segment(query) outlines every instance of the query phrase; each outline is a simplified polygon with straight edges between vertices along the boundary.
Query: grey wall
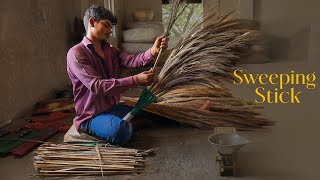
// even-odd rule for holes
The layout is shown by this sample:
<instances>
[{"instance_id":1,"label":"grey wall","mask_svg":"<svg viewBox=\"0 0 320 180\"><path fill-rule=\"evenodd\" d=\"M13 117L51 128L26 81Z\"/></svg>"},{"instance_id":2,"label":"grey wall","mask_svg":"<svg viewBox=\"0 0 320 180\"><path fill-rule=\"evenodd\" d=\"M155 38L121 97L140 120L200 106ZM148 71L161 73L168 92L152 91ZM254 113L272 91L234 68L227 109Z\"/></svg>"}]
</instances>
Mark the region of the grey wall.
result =
<instances>
[{"instance_id":1,"label":"grey wall","mask_svg":"<svg viewBox=\"0 0 320 180\"><path fill-rule=\"evenodd\" d=\"M217 12L215 12L218 16L220 12L219 5L220 7L220 0L202 0L203 7L203 11L206 12L210 10L214 10L213 9L216 11Z\"/></svg>"},{"instance_id":2,"label":"grey wall","mask_svg":"<svg viewBox=\"0 0 320 180\"><path fill-rule=\"evenodd\" d=\"M305 1L297 0L221 0L204 0L204 5L205 9L219 5L219 14L223 15L233 10L236 10L235 17L252 17L261 24L261 30L270 37L270 43L268 47L268 55L271 59L271 61L302 61L314 63L319 62L319 54L317 50L320 46L316 39L319 39L320 35L320 21L319 23L320 13L318 13L318 7L320 7L320 2L316 0L307 0Z\"/></svg>"},{"instance_id":3,"label":"grey wall","mask_svg":"<svg viewBox=\"0 0 320 180\"><path fill-rule=\"evenodd\" d=\"M317 12L320 6L320 2L316 0L308 0L304 1L298 0L254 0L254 18L260 22L261 24L262 31L279 38L283 38L288 41L283 45L286 47L280 47L275 46L275 49L279 49L284 52L286 60L291 61L314 61L315 53L314 49L319 49L319 43L314 42L314 38L319 37L319 24L320 14Z\"/></svg>"},{"instance_id":4,"label":"grey wall","mask_svg":"<svg viewBox=\"0 0 320 180\"><path fill-rule=\"evenodd\" d=\"M284 37L290 37L296 33L311 25L319 24L320 13L317 12L320 6L320 1L314 0L308 0L304 1L298 0L253 0L253 7L254 19L259 21L262 26L262 30L269 33L273 35ZM252 0L203 0L204 4L204 8L219 6L220 8L220 15L223 15L233 10L237 10L240 11L239 7L240 3L245 5L250 4ZM250 10L245 8L241 11L248 11ZM237 12L240 13L247 13L245 12Z\"/></svg>"},{"instance_id":5,"label":"grey wall","mask_svg":"<svg viewBox=\"0 0 320 180\"><path fill-rule=\"evenodd\" d=\"M254 7L255 11L254 14L255 18L261 22L263 30L273 34L285 37L289 37L300 30L311 24L317 23L319 21L320 15L318 12L320 6L320 2L316 0L307 0L303 1L299 0L254 0Z\"/></svg>"},{"instance_id":6,"label":"grey wall","mask_svg":"<svg viewBox=\"0 0 320 180\"><path fill-rule=\"evenodd\" d=\"M0 0L0 62L0 125L9 122L20 114L25 110L33 106L34 103L48 95L53 89L60 88L67 84L68 80L66 72L66 53L70 46L68 42L73 25L74 16L80 16L81 9L79 1L75 0L24 0L19 2L10 0Z\"/></svg>"},{"instance_id":7,"label":"grey wall","mask_svg":"<svg viewBox=\"0 0 320 180\"><path fill-rule=\"evenodd\" d=\"M122 30L123 32L123 26L125 15L125 4L124 0L116 0L115 5L115 14L117 18L118 22L118 25L116 27L116 42L117 40L116 44L119 45L119 41L122 41L123 37Z\"/></svg>"}]
</instances>

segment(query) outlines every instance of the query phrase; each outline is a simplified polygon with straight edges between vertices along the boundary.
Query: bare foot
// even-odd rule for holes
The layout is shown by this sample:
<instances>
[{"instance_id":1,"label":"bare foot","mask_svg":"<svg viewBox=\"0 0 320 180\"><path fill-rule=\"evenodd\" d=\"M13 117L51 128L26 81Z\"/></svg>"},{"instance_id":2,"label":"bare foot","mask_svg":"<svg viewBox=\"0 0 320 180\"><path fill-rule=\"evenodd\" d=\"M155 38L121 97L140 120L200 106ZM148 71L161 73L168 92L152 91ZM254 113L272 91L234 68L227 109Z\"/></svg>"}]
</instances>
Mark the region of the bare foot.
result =
<instances>
[{"instance_id":1,"label":"bare foot","mask_svg":"<svg viewBox=\"0 0 320 180\"><path fill-rule=\"evenodd\" d=\"M211 108L209 107L210 101L208 100L207 99L206 103L205 103L198 109L203 110L208 110Z\"/></svg>"}]
</instances>

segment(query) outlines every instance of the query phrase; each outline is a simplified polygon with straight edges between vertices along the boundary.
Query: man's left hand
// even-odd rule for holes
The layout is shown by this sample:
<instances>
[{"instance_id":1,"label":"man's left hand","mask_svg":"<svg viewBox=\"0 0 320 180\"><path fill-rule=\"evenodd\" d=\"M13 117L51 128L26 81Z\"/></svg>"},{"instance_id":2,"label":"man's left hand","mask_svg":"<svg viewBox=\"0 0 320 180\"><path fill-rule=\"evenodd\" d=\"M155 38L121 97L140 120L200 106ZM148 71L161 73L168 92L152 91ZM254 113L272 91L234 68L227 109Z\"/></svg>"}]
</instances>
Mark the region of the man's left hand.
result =
<instances>
[{"instance_id":1,"label":"man's left hand","mask_svg":"<svg viewBox=\"0 0 320 180\"><path fill-rule=\"evenodd\" d=\"M153 57L155 57L159 54L161 47L163 52L165 50L168 48L168 44L169 38L167 36L163 35L159 37L158 37L154 43L154 44L151 49L151 55L152 53Z\"/></svg>"}]
</instances>

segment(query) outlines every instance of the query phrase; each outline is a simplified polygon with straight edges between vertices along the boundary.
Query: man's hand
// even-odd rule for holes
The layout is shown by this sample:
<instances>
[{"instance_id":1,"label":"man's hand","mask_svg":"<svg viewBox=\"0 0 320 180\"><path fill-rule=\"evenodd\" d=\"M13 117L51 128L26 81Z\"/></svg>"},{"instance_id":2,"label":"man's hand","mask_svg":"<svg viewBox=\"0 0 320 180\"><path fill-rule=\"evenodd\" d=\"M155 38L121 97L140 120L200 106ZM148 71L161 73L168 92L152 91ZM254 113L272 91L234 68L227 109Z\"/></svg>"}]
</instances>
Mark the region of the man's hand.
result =
<instances>
[{"instance_id":1,"label":"man's hand","mask_svg":"<svg viewBox=\"0 0 320 180\"><path fill-rule=\"evenodd\" d=\"M167 49L168 48L168 44L169 38L164 35L163 35L159 37L155 40L154 44L151 49L151 55L152 53L153 57L156 57L160 51L161 47L163 50L163 51Z\"/></svg>"},{"instance_id":2,"label":"man's hand","mask_svg":"<svg viewBox=\"0 0 320 180\"><path fill-rule=\"evenodd\" d=\"M148 71L140 72L142 73L138 74L133 76L133 80L135 85L148 86L152 84L154 80L154 73L150 70Z\"/></svg>"}]
</instances>

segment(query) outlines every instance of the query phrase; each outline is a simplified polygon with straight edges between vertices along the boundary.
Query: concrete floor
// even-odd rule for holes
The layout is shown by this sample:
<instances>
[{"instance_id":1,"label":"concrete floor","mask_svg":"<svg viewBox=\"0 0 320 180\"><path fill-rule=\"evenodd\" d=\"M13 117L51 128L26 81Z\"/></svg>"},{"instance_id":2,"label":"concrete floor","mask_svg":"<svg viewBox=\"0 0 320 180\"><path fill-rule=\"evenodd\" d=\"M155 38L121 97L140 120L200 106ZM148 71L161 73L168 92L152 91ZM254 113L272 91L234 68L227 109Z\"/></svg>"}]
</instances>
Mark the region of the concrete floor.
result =
<instances>
[{"instance_id":1,"label":"concrete floor","mask_svg":"<svg viewBox=\"0 0 320 180\"><path fill-rule=\"evenodd\" d=\"M223 178L218 175L217 167L215 161L216 150L207 142L207 137L214 132L211 130L201 130L193 128L170 125L150 128L138 131L135 136L134 147L141 149L159 147L155 155L147 158L146 167L142 174L134 175L115 176L105 177L90 177L82 179L159 179L213 179L266 180L308 180L319 179L318 174L318 167L320 147L318 129L320 124L319 117L319 102L320 98L318 89L315 91L304 92L302 97L303 101L302 104L289 105L277 104L264 104L264 114L269 118L276 121L276 125L268 130L253 132L238 132L239 134L248 138L252 142L244 147L239 154L239 177L235 177ZM4 180L30 179L29 175L36 173L33 167L33 155L30 154L22 159L17 159L10 157L0 158L0 172ZM232 87L235 94L253 101L254 93L252 88L247 86L239 86L237 87ZM289 68L286 63L282 67L277 64L271 64L267 65L255 65L251 67L255 71L261 71L270 72ZM62 135L55 137L52 141L61 141ZM69 178L72 179L79 179L79 177Z\"/></svg>"}]
</instances>

